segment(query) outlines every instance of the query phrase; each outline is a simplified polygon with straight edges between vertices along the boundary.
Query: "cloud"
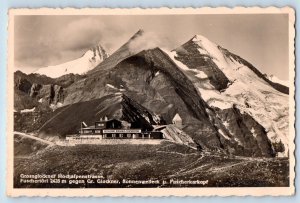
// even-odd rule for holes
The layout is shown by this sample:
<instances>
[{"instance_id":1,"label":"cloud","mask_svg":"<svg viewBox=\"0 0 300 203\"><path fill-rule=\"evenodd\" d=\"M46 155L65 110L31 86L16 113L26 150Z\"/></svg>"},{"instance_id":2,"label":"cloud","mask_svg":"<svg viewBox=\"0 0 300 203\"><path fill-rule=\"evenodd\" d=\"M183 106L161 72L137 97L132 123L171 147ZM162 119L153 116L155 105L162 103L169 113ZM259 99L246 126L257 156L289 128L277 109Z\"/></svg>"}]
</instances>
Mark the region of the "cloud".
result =
<instances>
[{"instance_id":1,"label":"cloud","mask_svg":"<svg viewBox=\"0 0 300 203\"><path fill-rule=\"evenodd\" d=\"M131 40L129 44L129 48L132 52L136 53L142 50L147 49L151 49L156 47L159 46L160 42L159 38L158 37L155 33L151 32L138 31L141 32L142 32L139 36Z\"/></svg>"},{"instance_id":2,"label":"cloud","mask_svg":"<svg viewBox=\"0 0 300 203\"><path fill-rule=\"evenodd\" d=\"M143 50L152 49L157 47L165 49L169 49L170 48L170 44L172 44L169 39L154 32L148 31L141 31L141 30L138 32L142 32L139 36L131 40L130 39L129 48L132 53L137 53Z\"/></svg>"},{"instance_id":3,"label":"cloud","mask_svg":"<svg viewBox=\"0 0 300 203\"><path fill-rule=\"evenodd\" d=\"M110 23L95 17L90 16L86 17L80 19L69 22L58 34L56 39L58 44L59 42L61 45L60 49L64 50L73 51L86 50L94 46L99 43L110 52L118 48L127 36L128 29L128 25L124 24L117 24L117 25L113 22Z\"/></svg>"},{"instance_id":4,"label":"cloud","mask_svg":"<svg viewBox=\"0 0 300 203\"><path fill-rule=\"evenodd\" d=\"M79 16L71 17L67 19L63 18L56 18L51 16L49 17L41 17L19 18L16 24L15 45L15 65L21 67L41 67L59 64L79 57L87 50L99 43L110 52L118 47L126 37L125 26L115 26L114 24L108 23L93 16Z\"/></svg>"},{"instance_id":5,"label":"cloud","mask_svg":"<svg viewBox=\"0 0 300 203\"><path fill-rule=\"evenodd\" d=\"M57 51L57 52L51 50L47 44L39 43L37 44L33 43L31 44L27 44L20 47L19 46L19 51L15 51L15 62L16 66L20 66L39 67L44 66L44 65L52 62L62 57L61 52Z\"/></svg>"},{"instance_id":6,"label":"cloud","mask_svg":"<svg viewBox=\"0 0 300 203\"><path fill-rule=\"evenodd\" d=\"M57 42L61 42L61 48L65 50L81 50L89 48L97 43L102 40L104 32L103 31L108 29L106 25L102 22L90 17L87 18L83 18L79 20L73 21L67 24L64 29L61 30L58 34Z\"/></svg>"},{"instance_id":7,"label":"cloud","mask_svg":"<svg viewBox=\"0 0 300 203\"><path fill-rule=\"evenodd\" d=\"M22 67L28 66L41 67L59 64L80 57L85 51L99 42L110 54L117 49L123 44L140 28L145 29L145 35L141 38L130 45L133 50L138 50L150 48L159 47L169 50L175 49L196 34L201 34L216 42L222 46L238 54L251 62L258 67L262 67L265 72L274 74L278 76L282 75L282 79L288 78L288 71L281 67L288 67L288 54L283 54L288 52L288 20L283 15L274 15L201 15L149 16L145 15L137 16L133 15L87 16L72 15L68 16L43 15L39 16L35 15L15 16L15 39L14 43L15 57L15 64ZM248 32L252 30L259 30L259 32ZM234 29L239 26L238 30ZM259 29L256 28L260 25Z\"/></svg>"}]
</instances>

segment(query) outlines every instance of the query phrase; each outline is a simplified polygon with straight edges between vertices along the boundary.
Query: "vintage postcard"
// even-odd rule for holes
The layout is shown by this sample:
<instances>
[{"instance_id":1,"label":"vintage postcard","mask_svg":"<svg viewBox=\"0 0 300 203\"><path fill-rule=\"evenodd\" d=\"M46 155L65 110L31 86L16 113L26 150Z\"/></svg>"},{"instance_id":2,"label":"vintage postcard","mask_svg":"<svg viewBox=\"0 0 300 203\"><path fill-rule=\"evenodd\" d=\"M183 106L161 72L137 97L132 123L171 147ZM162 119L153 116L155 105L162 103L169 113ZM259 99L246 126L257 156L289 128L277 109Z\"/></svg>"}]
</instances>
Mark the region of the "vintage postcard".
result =
<instances>
[{"instance_id":1,"label":"vintage postcard","mask_svg":"<svg viewBox=\"0 0 300 203\"><path fill-rule=\"evenodd\" d=\"M294 41L295 33L295 14L293 9L288 7L282 8L204 8L110 9L106 8L88 9L52 9L48 8L34 9L9 9L9 21L7 93L8 104L7 141L8 150L7 163L7 194L13 196L175 196L286 195L294 195L295 161L294 153L295 123L294 79L295 75Z\"/></svg>"}]
</instances>

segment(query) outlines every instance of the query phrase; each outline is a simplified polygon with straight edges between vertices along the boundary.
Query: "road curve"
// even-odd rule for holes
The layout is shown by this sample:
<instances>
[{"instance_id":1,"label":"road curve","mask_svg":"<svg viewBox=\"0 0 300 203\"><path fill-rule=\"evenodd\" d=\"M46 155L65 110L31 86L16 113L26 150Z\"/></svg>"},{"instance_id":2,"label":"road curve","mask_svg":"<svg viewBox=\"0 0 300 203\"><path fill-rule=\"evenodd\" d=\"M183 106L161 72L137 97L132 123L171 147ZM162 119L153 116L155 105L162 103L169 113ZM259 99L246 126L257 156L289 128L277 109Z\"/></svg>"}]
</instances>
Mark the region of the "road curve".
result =
<instances>
[{"instance_id":1,"label":"road curve","mask_svg":"<svg viewBox=\"0 0 300 203\"><path fill-rule=\"evenodd\" d=\"M52 145L56 145L54 143L40 138L32 135L27 134L20 132L15 131L12 133L19 135L29 138L42 142L51 146Z\"/></svg>"}]
</instances>

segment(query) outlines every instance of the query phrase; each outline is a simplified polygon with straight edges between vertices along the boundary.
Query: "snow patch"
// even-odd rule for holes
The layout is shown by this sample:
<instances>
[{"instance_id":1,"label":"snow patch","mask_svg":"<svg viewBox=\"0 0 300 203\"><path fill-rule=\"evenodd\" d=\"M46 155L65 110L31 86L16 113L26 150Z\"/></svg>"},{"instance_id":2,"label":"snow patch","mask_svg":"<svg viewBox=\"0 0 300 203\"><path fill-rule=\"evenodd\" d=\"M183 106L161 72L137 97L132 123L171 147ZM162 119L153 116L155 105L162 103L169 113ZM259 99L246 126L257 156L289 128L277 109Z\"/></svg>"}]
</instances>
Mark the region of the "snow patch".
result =
<instances>
[{"instance_id":1,"label":"snow patch","mask_svg":"<svg viewBox=\"0 0 300 203\"><path fill-rule=\"evenodd\" d=\"M237 145L242 145L241 141L235 137L234 140L239 144Z\"/></svg>"},{"instance_id":2,"label":"snow patch","mask_svg":"<svg viewBox=\"0 0 300 203\"><path fill-rule=\"evenodd\" d=\"M225 109L232 108L232 104L228 102L216 100L214 100L210 102L207 102L212 106L219 108L223 110Z\"/></svg>"},{"instance_id":3,"label":"snow patch","mask_svg":"<svg viewBox=\"0 0 300 203\"><path fill-rule=\"evenodd\" d=\"M63 106L63 103L59 102L56 103L58 104L50 104L49 108L50 107L54 112L57 108L59 108Z\"/></svg>"},{"instance_id":4,"label":"snow patch","mask_svg":"<svg viewBox=\"0 0 300 203\"><path fill-rule=\"evenodd\" d=\"M156 124L160 123L160 116L156 114L153 116L153 120L157 123Z\"/></svg>"},{"instance_id":5,"label":"snow patch","mask_svg":"<svg viewBox=\"0 0 300 203\"><path fill-rule=\"evenodd\" d=\"M219 134L221 134L225 139L230 140L230 138L220 129L218 129Z\"/></svg>"},{"instance_id":6,"label":"snow patch","mask_svg":"<svg viewBox=\"0 0 300 203\"><path fill-rule=\"evenodd\" d=\"M209 77L202 71L198 71L198 74L197 72L196 77L201 78L199 79L204 79Z\"/></svg>"},{"instance_id":7,"label":"snow patch","mask_svg":"<svg viewBox=\"0 0 300 203\"><path fill-rule=\"evenodd\" d=\"M252 126L251 131L252 134L256 139L257 135L255 132L255 130Z\"/></svg>"},{"instance_id":8,"label":"snow patch","mask_svg":"<svg viewBox=\"0 0 300 203\"><path fill-rule=\"evenodd\" d=\"M24 109L20 111L20 113L24 113L33 112L35 111L35 107L31 109Z\"/></svg>"},{"instance_id":9,"label":"snow patch","mask_svg":"<svg viewBox=\"0 0 300 203\"><path fill-rule=\"evenodd\" d=\"M181 62L175 59L175 58L177 55L178 54L174 51L171 52L167 50L163 49L162 49L175 63L180 69L184 70L188 71L186 70L192 70L189 68Z\"/></svg>"},{"instance_id":10,"label":"snow patch","mask_svg":"<svg viewBox=\"0 0 300 203\"><path fill-rule=\"evenodd\" d=\"M110 84L106 84L106 86L114 89L118 89L116 87Z\"/></svg>"},{"instance_id":11,"label":"snow patch","mask_svg":"<svg viewBox=\"0 0 300 203\"><path fill-rule=\"evenodd\" d=\"M223 125L228 128L229 127L229 123L226 121L222 123L224 124Z\"/></svg>"},{"instance_id":12,"label":"snow patch","mask_svg":"<svg viewBox=\"0 0 300 203\"><path fill-rule=\"evenodd\" d=\"M170 104L166 107L169 108L171 108L175 105L171 104Z\"/></svg>"},{"instance_id":13,"label":"snow patch","mask_svg":"<svg viewBox=\"0 0 300 203\"><path fill-rule=\"evenodd\" d=\"M60 102L59 102L56 104L57 108L62 107L64 105Z\"/></svg>"}]
</instances>

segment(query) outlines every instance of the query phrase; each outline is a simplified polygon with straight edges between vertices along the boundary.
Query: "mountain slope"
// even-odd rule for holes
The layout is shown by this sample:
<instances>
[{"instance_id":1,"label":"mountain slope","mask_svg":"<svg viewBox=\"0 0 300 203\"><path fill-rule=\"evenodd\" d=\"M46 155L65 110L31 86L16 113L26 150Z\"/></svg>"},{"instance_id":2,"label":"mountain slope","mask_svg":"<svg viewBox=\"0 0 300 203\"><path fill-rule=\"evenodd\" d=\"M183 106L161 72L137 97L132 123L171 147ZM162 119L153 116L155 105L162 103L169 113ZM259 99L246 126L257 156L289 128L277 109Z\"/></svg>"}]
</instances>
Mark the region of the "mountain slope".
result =
<instances>
[{"instance_id":1,"label":"mountain slope","mask_svg":"<svg viewBox=\"0 0 300 203\"><path fill-rule=\"evenodd\" d=\"M263 126L264 130L267 134L268 138L273 145L272 148L280 156L286 156L288 152L288 88L282 85L273 83L269 80L249 63L240 57L217 45L200 35L197 35L183 45L171 52L166 51L169 55L193 83L197 89L199 94L214 111L218 119L221 120L222 126L227 131L221 130L221 133L230 140L234 137L239 142L241 142L237 139L239 126L229 126L227 122L230 122L226 116L222 119L219 117L225 116L227 109L236 109L243 115L249 115L258 123ZM248 128L253 137L257 138L257 132L253 126Z\"/></svg>"},{"instance_id":2,"label":"mountain slope","mask_svg":"<svg viewBox=\"0 0 300 203\"><path fill-rule=\"evenodd\" d=\"M144 40L143 37L145 32L144 31L140 29L124 44L110 56L109 56L107 60L104 61L94 68L89 71L90 74L95 74L95 72L102 71L102 72L110 69L117 65L120 62L128 57L129 57L143 50L143 47L136 48L135 44L142 42Z\"/></svg>"},{"instance_id":3,"label":"mountain slope","mask_svg":"<svg viewBox=\"0 0 300 203\"><path fill-rule=\"evenodd\" d=\"M73 74L84 74L95 67L100 63L105 60L108 56L107 52L105 51L101 45L97 45L86 52L83 56L79 58L62 64L40 68L36 71L33 73L35 73L48 76L52 78L56 78L61 76L64 75L72 73Z\"/></svg>"},{"instance_id":4,"label":"mountain slope","mask_svg":"<svg viewBox=\"0 0 300 203\"><path fill-rule=\"evenodd\" d=\"M231 109L227 114L231 120L233 128L236 128L236 132L229 135L229 131L223 125L219 115L218 109L213 108L207 103L205 95L200 94L194 80L184 71L177 64L178 61L174 60L166 53L158 48L145 50L138 53L123 60L107 71L100 71L88 75L84 82L75 83L68 88L68 94L65 101L68 102L87 101L98 98L102 98L109 94L112 90L117 92L121 91L129 97L165 120L167 124L171 124L174 116L179 113L183 120L183 131L192 137L193 141L200 145L202 149L207 149L248 156L274 156L276 151L271 144L263 127L258 123L249 115L241 114L238 109ZM252 128L256 129L257 133L255 138L251 132ZM225 74L220 74L219 78L226 78ZM244 131L240 126L244 126ZM219 68L216 65L215 70ZM231 139L226 138L231 137Z\"/></svg>"}]
</instances>

